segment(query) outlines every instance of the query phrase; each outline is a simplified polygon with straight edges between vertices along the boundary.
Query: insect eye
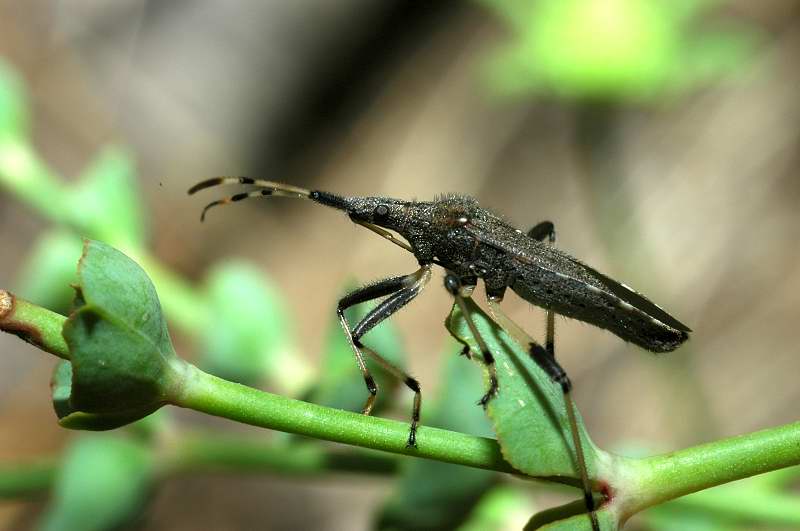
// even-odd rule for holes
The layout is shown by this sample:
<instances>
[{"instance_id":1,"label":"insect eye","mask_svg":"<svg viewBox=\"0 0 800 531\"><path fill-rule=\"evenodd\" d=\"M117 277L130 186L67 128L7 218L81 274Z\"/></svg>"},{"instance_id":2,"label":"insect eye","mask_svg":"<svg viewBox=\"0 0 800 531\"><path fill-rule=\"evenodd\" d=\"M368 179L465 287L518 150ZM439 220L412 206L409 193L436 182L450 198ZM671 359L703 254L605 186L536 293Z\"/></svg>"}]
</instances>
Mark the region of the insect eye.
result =
<instances>
[{"instance_id":1,"label":"insect eye","mask_svg":"<svg viewBox=\"0 0 800 531\"><path fill-rule=\"evenodd\" d=\"M380 205L375 208L374 213L375 217L383 217L387 216L389 212L389 208L385 205Z\"/></svg>"}]
</instances>

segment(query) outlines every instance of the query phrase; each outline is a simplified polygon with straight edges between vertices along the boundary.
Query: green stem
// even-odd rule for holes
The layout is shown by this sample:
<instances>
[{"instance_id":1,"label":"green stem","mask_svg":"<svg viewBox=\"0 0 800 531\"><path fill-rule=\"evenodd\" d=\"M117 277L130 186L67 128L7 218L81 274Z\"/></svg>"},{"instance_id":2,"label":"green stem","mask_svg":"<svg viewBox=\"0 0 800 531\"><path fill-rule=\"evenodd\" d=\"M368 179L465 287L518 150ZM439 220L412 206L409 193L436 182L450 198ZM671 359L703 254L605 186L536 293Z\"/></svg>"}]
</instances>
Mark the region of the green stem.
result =
<instances>
[{"instance_id":1,"label":"green stem","mask_svg":"<svg viewBox=\"0 0 800 531\"><path fill-rule=\"evenodd\" d=\"M393 474L397 468L397 460L385 454L362 451L335 452L316 443L301 443L290 446L280 445L267 441L249 439L231 435L222 436L202 433L181 434L166 445L159 458L159 471L161 477L200 472L227 472L257 474L268 473L286 475L318 475L332 472L383 475ZM59 465L57 456L27 462L0 464L0 499L15 499L31 496L50 489L56 476Z\"/></svg>"},{"instance_id":2,"label":"green stem","mask_svg":"<svg viewBox=\"0 0 800 531\"><path fill-rule=\"evenodd\" d=\"M41 459L33 462L13 464L6 464L0 465L0 499L12 499L36 494L50 487L56 474L58 466L54 459Z\"/></svg>"},{"instance_id":3,"label":"green stem","mask_svg":"<svg viewBox=\"0 0 800 531\"><path fill-rule=\"evenodd\" d=\"M515 472L503 458L497 441L425 426L420 427L417 436L418 448L407 448L408 423L367 416L308 403L261 391L212 376L183 361L179 361L184 377L180 389L171 400L173 404L248 424L366 448L503 472ZM770 471L800 464L800 421L791 424L714 442L668 454L642 459L613 457L600 463L600 476L605 478L612 490L612 504L617 501L619 514L628 516L645 508L694 492ZM61 332L65 317L15 297L0 289L0 329L20 336L44 350L64 359L69 359L69 353ZM186 442L186 463L213 461L228 443L224 441ZM316 467L351 469L353 464L321 454L309 454ZM284 454L285 461L281 464L266 456L264 466L283 466L288 470L302 471L300 454ZM258 456L258 450L242 446L240 455Z\"/></svg>"},{"instance_id":4,"label":"green stem","mask_svg":"<svg viewBox=\"0 0 800 531\"><path fill-rule=\"evenodd\" d=\"M800 421L790 424L713 442L664 455L641 459L618 458L616 465L620 480L613 482L619 485L621 503L624 507L624 513L629 515L651 506L697 491L778 469L800 464Z\"/></svg>"},{"instance_id":5,"label":"green stem","mask_svg":"<svg viewBox=\"0 0 800 531\"><path fill-rule=\"evenodd\" d=\"M43 350L65 360L69 360L69 350L61 332L64 323L66 319L61 315L38 306L17 297L11 293L0 289L0 330L14 334Z\"/></svg>"},{"instance_id":6,"label":"green stem","mask_svg":"<svg viewBox=\"0 0 800 531\"><path fill-rule=\"evenodd\" d=\"M54 197L65 197L65 188L61 181L38 156L27 139L17 136L0 138L0 184L12 192L16 198L29 205L54 222L64 222L69 215L69 209L65 209L62 201L53 201Z\"/></svg>"},{"instance_id":7,"label":"green stem","mask_svg":"<svg viewBox=\"0 0 800 531\"><path fill-rule=\"evenodd\" d=\"M374 474L390 474L396 470L398 461L385 454L361 451L335 452L316 443L301 443L290 445L283 445L261 440L250 440L230 435L196 434L183 434L168 449L164 463L165 472L172 474L201 470L222 471L233 471L241 473L260 473L267 472L296 475L317 475L330 472L365 473Z\"/></svg>"},{"instance_id":8,"label":"green stem","mask_svg":"<svg viewBox=\"0 0 800 531\"><path fill-rule=\"evenodd\" d=\"M187 364L187 374L179 395L172 401L176 405L248 424L311 437L399 454L428 458L461 465L504 472L513 472L512 468L503 458L497 441L490 439L424 426L417 433L417 448L407 448L409 424L321 406L268 393L218 378Z\"/></svg>"}]
</instances>

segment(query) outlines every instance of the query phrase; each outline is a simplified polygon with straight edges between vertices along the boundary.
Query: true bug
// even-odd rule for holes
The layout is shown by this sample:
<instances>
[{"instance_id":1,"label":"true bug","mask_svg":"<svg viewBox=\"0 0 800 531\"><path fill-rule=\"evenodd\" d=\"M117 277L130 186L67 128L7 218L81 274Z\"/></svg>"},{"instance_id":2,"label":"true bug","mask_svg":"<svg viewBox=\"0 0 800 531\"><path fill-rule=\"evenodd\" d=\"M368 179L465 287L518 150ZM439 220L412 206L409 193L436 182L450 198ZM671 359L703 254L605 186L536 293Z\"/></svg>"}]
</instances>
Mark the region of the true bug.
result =
<instances>
[{"instance_id":1,"label":"true bug","mask_svg":"<svg viewBox=\"0 0 800 531\"><path fill-rule=\"evenodd\" d=\"M352 221L369 229L415 255L420 267L416 272L379 281L356 290L342 298L338 304L338 315L370 393L362 412L369 415L376 397L377 387L365 364L362 352L366 352L407 385L415 394L408 445L415 447L421 400L420 386L416 380L364 345L360 340L367 332L415 298L430 280L433 264L446 270L444 285L459 306L482 350L481 354L489 372L490 387L479 403L485 406L498 391L494 359L477 330L463 299L470 297L478 279L484 281L489 309L493 319L527 350L535 361L563 391L586 504L594 529L598 526L582 448L576 425L569 377L554 357L554 314L558 313L608 330L623 339L653 352L670 352L687 340L690 329L640 294L600 273L554 247L555 231L552 222L541 222L526 233L511 226L478 204L474 198L447 194L427 203L379 197L350 197L247 177L218 177L198 183L189 190L190 194L209 187L226 184L253 185L256 189L212 202L204 208L201 219L211 207L260 196L285 196L306 199L345 212ZM499 305L508 287L529 302L547 311L546 340L542 346L504 314ZM385 299L352 328L344 317L344 310L351 306L379 298Z\"/></svg>"}]
</instances>

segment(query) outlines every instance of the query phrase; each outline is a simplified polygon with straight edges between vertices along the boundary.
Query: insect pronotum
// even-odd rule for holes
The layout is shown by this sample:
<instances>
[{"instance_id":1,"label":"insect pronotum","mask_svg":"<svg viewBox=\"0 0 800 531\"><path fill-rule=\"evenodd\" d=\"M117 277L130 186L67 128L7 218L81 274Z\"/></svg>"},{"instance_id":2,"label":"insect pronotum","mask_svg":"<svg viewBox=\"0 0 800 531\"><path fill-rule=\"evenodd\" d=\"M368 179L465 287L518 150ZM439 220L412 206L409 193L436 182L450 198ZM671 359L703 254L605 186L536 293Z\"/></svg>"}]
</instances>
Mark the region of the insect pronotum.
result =
<instances>
[{"instance_id":1,"label":"insect pronotum","mask_svg":"<svg viewBox=\"0 0 800 531\"><path fill-rule=\"evenodd\" d=\"M211 202L202 212L202 220L209 208L253 197L282 196L305 199L345 212L353 222L365 227L415 255L420 267L414 273L384 279L353 291L339 301L337 311L369 393L362 412L369 415L375 402L377 387L364 361L363 353L367 353L415 392L408 445L415 448L420 415L421 397L419 382L363 344L361 340L367 332L414 299L430 280L432 267L437 264L446 270L444 285L460 308L481 350L481 355L489 373L489 388L479 403L485 406L498 391L494 359L477 329L465 301L471 294L479 278L484 282L491 317L526 349L534 360L561 389L563 393L587 509L594 529L599 530L592 490L577 429L570 379L554 357L554 317L556 313L592 324L652 352L671 352L689 338L690 329L642 295L602 274L554 247L555 231L552 222L545 221L524 232L511 226L467 196L447 195L425 202L378 197L350 197L247 177L217 177L198 183L189 190L190 195L205 188L226 184L252 185L256 189ZM547 310L547 328L544 346L533 339L506 315L499 306L508 287L525 300ZM381 302L352 328L343 313L350 306L381 298Z\"/></svg>"}]
</instances>

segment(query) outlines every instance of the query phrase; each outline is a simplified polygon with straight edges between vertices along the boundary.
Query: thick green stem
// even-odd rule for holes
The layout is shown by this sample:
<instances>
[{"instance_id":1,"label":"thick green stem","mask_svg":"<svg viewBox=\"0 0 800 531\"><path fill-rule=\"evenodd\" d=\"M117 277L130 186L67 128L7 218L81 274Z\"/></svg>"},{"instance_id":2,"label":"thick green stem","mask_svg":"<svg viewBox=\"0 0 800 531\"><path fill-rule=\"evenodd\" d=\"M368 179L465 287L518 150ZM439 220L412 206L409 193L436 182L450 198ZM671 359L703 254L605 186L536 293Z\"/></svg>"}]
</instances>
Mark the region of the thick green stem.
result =
<instances>
[{"instance_id":1,"label":"thick green stem","mask_svg":"<svg viewBox=\"0 0 800 531\"><path fill-rule=\"evenodd\" d=\"M61 332L66 317L16 297L11 293L0 289L0 330L14 334L43 350L65 360L69 360L69 350Z\"/></svg>"},{"instance_id":2,"label":"thick green stem","mask_svg":"<svg viewBox=\"0 0 800 531\"><path fill-rule=\"evenodd\" d=\"M331 441L400 454L433 459L467 466L513 473L512 467L502 458L499 446L495 440L423 426L417 432L417 448L406 447L410 424L325 407L264 392L215 377L187 364L187 373L180 394L172 401L176 405L248 424Z\"/></svg>"},{"instance_id":3,"label":"thick green stem","mask_svg":"<svg viewBox=\"0 0 800 531\"><path fill-rule=\"evenodd\" d=\"M800 464L800 422L790 424L713 442L664 455L641 459L622 459L618 462L621 478L629 481L619 481L621 500L624 513L629 515L651 506L697 491L778 469Z\"/></svg>"},{"instance_id":4,"label":"thick green stem","mask_svg":"<svg viewBox=\"0 0 800 531\"><path fill-rule=\"evenodd\" d=\"M169 445L163 464L166 473L181 473L198 471L233 471L241 473L261 473L268 472L295 475L316 475L334 472L380 474L390 474L397 469L397 459L382 453L362 451L335 452L317 443L300 443L289 445L276 444L270 441L245 439L240 436L204 434L182 434L173 444Z\"/></svg>"}]
</instances>

